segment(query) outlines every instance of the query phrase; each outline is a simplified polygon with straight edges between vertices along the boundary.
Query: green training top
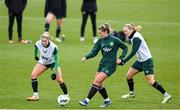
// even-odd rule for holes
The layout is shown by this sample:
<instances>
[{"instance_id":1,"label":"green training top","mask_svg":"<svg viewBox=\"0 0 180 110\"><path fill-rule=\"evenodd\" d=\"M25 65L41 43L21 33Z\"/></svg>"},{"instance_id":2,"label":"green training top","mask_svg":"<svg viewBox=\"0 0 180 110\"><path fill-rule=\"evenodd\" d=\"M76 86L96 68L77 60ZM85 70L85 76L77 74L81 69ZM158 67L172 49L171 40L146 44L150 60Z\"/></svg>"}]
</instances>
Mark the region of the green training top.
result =
<instances>
[{"instance_id":1,"label":"green training top","mask_svg":"<svg viewBox=\"0 0 180 110\"><path fill-rule=\"evenodd\" d=\"M119 59L123 59L126 55L128 50L127 46L120 40L117 38L111 35L108 35L108 36L104 38L100 38L94 46L90 53L85 56L86 58L87 59L92 58L96 56L98 54L99 50L101 50L102 56L102 58L100 64L116 65L117 53L117 52L119 48L119 47L123 50L121 55L120 55Z\"/></svg>"},{"instance_id":2,"label":"green training top","mask_svg":"<svg viewBox=\"0 0 180 110\"><path fill-rule=\"evenodd\" d=\"M133 42L132 51L131 52L124 60L125 63L128 61L135 55L139 48L141 43L141 40L140 39L136 37L137 38L134 38L132 42Z\"/></svg>"}]
</instances>

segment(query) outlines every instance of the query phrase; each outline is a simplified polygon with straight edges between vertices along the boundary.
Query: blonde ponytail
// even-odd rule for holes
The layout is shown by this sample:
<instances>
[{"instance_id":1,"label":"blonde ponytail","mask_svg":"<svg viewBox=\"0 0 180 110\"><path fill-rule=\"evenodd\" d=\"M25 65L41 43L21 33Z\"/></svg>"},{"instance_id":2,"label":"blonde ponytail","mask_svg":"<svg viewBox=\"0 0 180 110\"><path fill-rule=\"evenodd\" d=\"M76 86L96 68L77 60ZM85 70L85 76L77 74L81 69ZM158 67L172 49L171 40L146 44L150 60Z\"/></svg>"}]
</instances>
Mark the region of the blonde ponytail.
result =
<instances>
[{"instance_id":1,"label":"blonde ponytail","mask_svg":"<svg viewBox=\"0 0 180 110\"><path fill-rule=\"evenodd\" d=\"M139 31L143 28L142 27L141 25L135 25L132 23L130 24L125 24L124 27L128 27L127 28L132 30Z\"/></svg>"}]
</instances>

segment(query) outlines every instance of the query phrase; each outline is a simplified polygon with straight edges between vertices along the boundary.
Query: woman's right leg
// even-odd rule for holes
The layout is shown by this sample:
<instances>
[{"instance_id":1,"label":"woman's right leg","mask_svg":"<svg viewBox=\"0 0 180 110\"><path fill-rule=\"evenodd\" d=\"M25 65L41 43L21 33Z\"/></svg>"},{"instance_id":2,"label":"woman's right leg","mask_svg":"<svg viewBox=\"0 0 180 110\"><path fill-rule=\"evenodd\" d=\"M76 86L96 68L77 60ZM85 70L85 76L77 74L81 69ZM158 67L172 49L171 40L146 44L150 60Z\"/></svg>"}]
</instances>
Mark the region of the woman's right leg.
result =
<instances>
[{"instance_id":1,"label":"woman's right leg","mask_svg":"<svg viewBox=\"0 0 180 110\"><path fill-rule=\"evenodd\" d=\"M12 37L13 33L13 27L15 16L12 12L9 12L9 20L8 31L9 43L13 43Z\"/></svg>"},{"instance_id":2,"label":"woman's right leg","mask_svg":"<svg viewBox=\"0 0 180 110\"><path fill-rule=\"evenodd\" d=\"M47 71L47 68L43 65L39 63L37 63L32 72L31 77L32 83L31 81L32 88L34 93L32 97L28 97L27 100L30 101L35 101L39 100L38 93L38 84L37 77L42 74L46 69Z\"/></svg>"},{"instance_id":3,"label":"woman's right leg","mask_svg":"<svg viewBox=\"0 0 180 110\"><path fill-rule=\"evenodd\" d=\"M133 78L139 71L137 69L130 67L126 75L128 85L129 89L129 93L125 95L122 96L122 98L134 98L135 97L134 92L134 83Z\"/></svg>"},{"instance_id":4,"label":"woman's right leg","mask_svg":"<svg viewBox=\"0 0 180 110\"><path fill-rule=\"evenodd\" d=\"M50 24L55 17L54 14L53 14L50 12L49 11L46 17L45 26L45 31L49 31Z\"/></svg>"}]
</instances>

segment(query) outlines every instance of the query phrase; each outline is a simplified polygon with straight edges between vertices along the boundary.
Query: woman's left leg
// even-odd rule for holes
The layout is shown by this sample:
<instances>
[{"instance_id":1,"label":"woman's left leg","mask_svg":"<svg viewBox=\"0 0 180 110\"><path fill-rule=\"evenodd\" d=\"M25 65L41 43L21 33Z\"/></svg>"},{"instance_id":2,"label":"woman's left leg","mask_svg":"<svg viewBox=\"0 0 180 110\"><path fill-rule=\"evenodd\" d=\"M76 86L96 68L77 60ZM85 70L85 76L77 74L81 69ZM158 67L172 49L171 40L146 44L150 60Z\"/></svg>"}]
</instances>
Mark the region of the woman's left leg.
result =
<instances>
[{"instance_id":1,"label":"woman's left leg","mask_svg":"<svg viewBox=\"0 0 180 110\"><path fill-rule=\"evenodd\" d=\"M107 78L108 78L107 74L106 74L102 72L99 74L98 73L93 83L94 84L99 84L99 89L98 90L101 95L104 99L104 103L100 106L103 108L106 107L112 103L111 99L109 98L106 90L104 86L103 85L103 81Z\"/></svg>"},{"instance_id":2,"label":"woman's left leg","mask_svg":"<svg viewBox=\"0 0 180 110\"><path fill-rule=\"evenodd\" d=\"M57 79L56 79L58 83L60 86L60 87L62 90L64 94L64 95L68 95L68 92L67 87L62 77L62 73L60 67L58 67Z\"/></svg>"},{"instance_id":3,"label":"woman's left leg","mask_svg":"<svg viewBox=\"0 0 180 110\"><path fill-rule=\"evenodd\" d=\"M91 88L87 97L90 101L94 95L95 95L98 90L102 88L102 82L108 77L105 73L101 72L97 72L96 75L95 79L94 80Z\"/></svg>"},{"instance_id":4,"label":"woman's left leg","mask_svg":"<svg viewBox=\"0 0 180 110\"><path fill-rule=\"evenodd\" d=\"M105 88L101 86L103 86L103 84L102 84L104 80L108 77L105 73L101 72L98 72L97 71L96 76L94 80L91 88L86 99L82 101L80 101L80 104L84 106L87 106L92 98L96 93L98 91L99 91L101 95L105 98L105 102L104 103L101 107L105 107L109 105L109 103L110 105L112 101L109 99Z\"/></svg>"},{"instance_id":5,"label":"woman's left leg","mask_svg":"<svg viewBox=\"0 0 180 110\"><path fill-rule=\"evenodd\" d=\"M153 74L149 74L145 76L148 83L151 85L160 92L164 95L164 99L163 99L162 103L166 103L171 99L171 95L166 92L164 88L159 84L161 83L156 82L154 78L154 75Z\"/></svg>"},{"instance_id":6,"label":"woman's left leg","mask_svg":"<svg viewBox=\"0 0 180 110\"><path fill-rule=\"evenodd\" d=\"M56 31L56 38L59 38L59 34L60 35L63 22L63 18L57 18L56 22L57 26Z\"/></svg>"},{"instance_id":7,"label":"woman's left leg","mask_svg":"<svg viewBox=\"0 0 180 110\"><path fill-rule=\"evenodd\" d=\"M165 94L166 91L164 89L159 83L155 81L154 76L153 74L150 74L145 76L148 83L158 90L163 94Z\"/></svg>"}]
</instances>

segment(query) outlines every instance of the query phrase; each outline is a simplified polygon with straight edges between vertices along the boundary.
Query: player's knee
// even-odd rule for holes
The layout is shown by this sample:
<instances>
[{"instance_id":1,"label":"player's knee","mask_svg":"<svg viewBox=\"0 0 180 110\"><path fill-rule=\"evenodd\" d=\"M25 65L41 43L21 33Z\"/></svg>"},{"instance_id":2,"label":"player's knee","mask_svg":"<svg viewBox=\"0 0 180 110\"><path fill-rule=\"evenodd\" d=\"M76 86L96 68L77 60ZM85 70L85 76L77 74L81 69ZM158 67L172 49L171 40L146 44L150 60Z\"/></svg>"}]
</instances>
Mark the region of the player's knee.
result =
<instances>
[{"instance_id":1,"label":"player's knee","mask_svg":"<svg viewBox=\"0 0 180 110\"><path fill-rule=\"evenodd\" d=\"M47 19L46 18L46 23L49 24L51 23L51 20Z\"/></svg>"},{"instance_id":2,"label":"player's knee","mask_svg":"<svg viewBox=\"0 0 180 110\"><path fill-rule=\"evenodd\" d=\"M153 85L155 81L156 80L150 78L148 79L147 80L148 84Z\"/></svg>"},{"instance_id":3,"label":"player's knee","mask_svg":"<svg viewBox=\"0 0 180 110\"><path fill-rule=\"evenodd\" d=\"M102 86L102 82L100 80L96 79L93 81L93 85L94 84L98 86Z\"/></svg>"},{"instance_id":4,"label":"player's knee","mask_svg":"<svg viewBox=\"0 0 180 110\"><path fill-rule=\"evenodd\" d=\"M57 26L57 30L61 30L61 26L59 26L61 25Z\"/></svg>"},{"instance_id":5,"label":"player's knee","mask_svg":"<svg viewBox=\"0 0 180 110\"><path fill-rule=\"evenodd\" d=\"M47 16L46 19L46 23L50 24L52 20L52 18Z\"/></svg>"},{"instance_id":6,"label":"player's knee","mask_svg":"<svg viewBox=\"0 0 180 110\"><path fill-rule=\"evenodd\" d=\"M57 82L60 84L62 84L64 82L62 78L57 78Z\"/></svg>"},{"instance_id":7,"label":"player's knee","mask_svg":"<svg viewBox=\"0 0 180 110\"><path fill-rule=\"evenodd\" d=\"M132 79L134 77L132 75L127 73L125 77L128 79Z\"/></svg>"},{"instance_id":8,"label":"player's knee","mask_svg":"<svg viewBox=\"0 0 180 110\"><path fill-rule=\"evenodd\" d=\"M37 77L37 75L35 74L31 74L31 79L36 79Z\"/></svg>"}]
</instances>

